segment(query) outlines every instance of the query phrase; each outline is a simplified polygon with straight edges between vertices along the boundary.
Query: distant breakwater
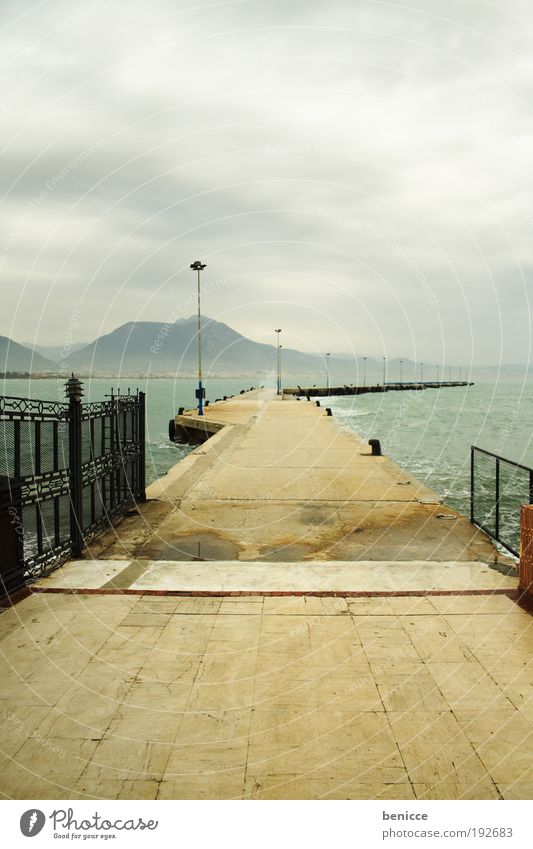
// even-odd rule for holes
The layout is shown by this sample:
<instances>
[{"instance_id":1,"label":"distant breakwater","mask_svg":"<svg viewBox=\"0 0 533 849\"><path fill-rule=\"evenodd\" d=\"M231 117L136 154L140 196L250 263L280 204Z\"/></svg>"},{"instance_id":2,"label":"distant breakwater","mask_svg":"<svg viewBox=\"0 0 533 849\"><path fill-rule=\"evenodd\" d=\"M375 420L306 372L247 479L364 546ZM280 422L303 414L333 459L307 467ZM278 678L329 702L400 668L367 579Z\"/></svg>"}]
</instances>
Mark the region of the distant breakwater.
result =
<instances>
[{"instance_id":1,"label":"distant breakwater","mask_svg":"<svg viewBox=\"0 0 533 849\"><path fill-rule=\"evenodd\" d=\"M348 395L356 395L372 393L380 393L392 391L419 391L429 389L435 389L470 386L474 383L465 381L439 381L437 382L426 382L390 383L362 386L347 386L349 385L326 387L309 387L283 388L283 394L299 397L328 397Z\"/></svg>"}]
</instances>

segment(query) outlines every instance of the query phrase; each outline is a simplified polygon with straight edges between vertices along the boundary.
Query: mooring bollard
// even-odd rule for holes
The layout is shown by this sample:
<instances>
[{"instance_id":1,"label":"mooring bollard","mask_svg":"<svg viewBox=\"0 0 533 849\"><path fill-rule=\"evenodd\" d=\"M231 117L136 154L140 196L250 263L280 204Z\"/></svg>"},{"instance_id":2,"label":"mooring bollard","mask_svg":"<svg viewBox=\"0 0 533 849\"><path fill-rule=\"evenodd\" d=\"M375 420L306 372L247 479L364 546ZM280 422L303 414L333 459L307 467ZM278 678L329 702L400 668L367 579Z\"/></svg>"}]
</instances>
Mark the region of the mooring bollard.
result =
<instances>
[{"instance_id":1,"label":"mooring bollard","mask_svg":"<svg viewBox=\"0 0 533 849\"><path fill-rule=\"evenodd\" d=\"M332 416L332 409L328 407L327 406L326 411L327 416Z\"/></svg>"},{"instance_id":2,"label":"mooring bollard","mask_svg":"<svg viewBox=\"0 0 533 849\"><path fill-rule=\"evenodd\" d=\"M371 447L372 451L372 456L382 456L382 452L380 443L380 439L370 439L368 443Z\"/></svg>"},{"instance_id":3,"label":"mooring bollard","mask_svg":"<svg viewBox=\"0 0 533 849\"><path fill-rule=\"evenodd\" d=\"M315 400L317 401L315 402L317 407L320 407L321 405L319 400Z\"/></svg>"},{"instance_id":4,"label":"mooring bollard","mask_svg":"<svg viewBox=\"0 0 533 849\"><path fill-rule=\"evenodd\" d=\"M183 415L184 411L185 408L182 405L178 410L178 415Z\"/></svg>"}]
</instances>

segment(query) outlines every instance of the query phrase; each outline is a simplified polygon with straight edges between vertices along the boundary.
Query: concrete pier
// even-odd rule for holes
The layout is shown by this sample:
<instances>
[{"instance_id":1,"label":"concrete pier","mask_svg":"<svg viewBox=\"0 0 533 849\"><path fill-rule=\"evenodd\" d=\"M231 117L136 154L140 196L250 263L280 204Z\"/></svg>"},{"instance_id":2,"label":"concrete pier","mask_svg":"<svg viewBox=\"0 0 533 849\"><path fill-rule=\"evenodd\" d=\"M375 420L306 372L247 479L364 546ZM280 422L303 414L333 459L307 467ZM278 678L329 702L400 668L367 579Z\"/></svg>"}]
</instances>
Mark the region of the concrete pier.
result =
<instances>
[{"instance_id":1,"label":"concrete pier","mask_svg":"<svg viewBox=\"0 0 533 849\"><path fill-rule=\"evenodd\" d=\"M204 435L216 434L147 490L148 499L153 499L149 525L139 539L140 522L135 518L122 524L118 535L112 531L91 547L97 557L172 560L258 560L279 561L340 560L395 561L399 560L485 562L508 564L485 535L448 507L443 506L438 496L386 457L373 457L370 446L315 405L275 397L267 391L258 391L210 406L202 419L193 413L176 417L176 426Z\"/></svg>"},{"instance_id":2,"label":"concrete pier","mask_svg":"<svg viewBox=\"0 0 533 849\"><path fill-rule=\"evenodd\" d=\"M0 616L3 696L0 792L13 798L352 798L399 799L458 798L530 798L533 791L531 752L533 619L520 605L516 566L467 520L442 504L438 496L385 457L372 456L368 445L314 405L261 392L210 406L201 426L215 433L148 489L148 502L93 544L82 560L70 562L34 586L30 595Z\"/></svg>"}]
</instances>

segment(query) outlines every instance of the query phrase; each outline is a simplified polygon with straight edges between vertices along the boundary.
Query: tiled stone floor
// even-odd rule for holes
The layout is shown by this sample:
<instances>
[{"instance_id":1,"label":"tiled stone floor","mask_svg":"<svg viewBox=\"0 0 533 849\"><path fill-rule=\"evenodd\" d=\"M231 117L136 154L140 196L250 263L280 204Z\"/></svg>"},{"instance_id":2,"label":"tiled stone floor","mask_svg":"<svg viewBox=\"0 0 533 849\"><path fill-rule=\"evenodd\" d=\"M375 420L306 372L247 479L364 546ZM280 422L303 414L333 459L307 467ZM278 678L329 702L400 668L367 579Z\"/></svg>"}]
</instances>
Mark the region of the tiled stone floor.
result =
<instances>
[{"instance_id":1,"label":"tiled stone floor","mask_svg":"<svg viewBox=\"0 0 533 849\"><path fill-rule=\"evenodd\" d=\"M254 597L219 598L57 594L35 594L1 614L0 792L7 798L427 798L526 799L533 795L533 619L505 595L382 598Z\"/></svg>"}]
</instances>

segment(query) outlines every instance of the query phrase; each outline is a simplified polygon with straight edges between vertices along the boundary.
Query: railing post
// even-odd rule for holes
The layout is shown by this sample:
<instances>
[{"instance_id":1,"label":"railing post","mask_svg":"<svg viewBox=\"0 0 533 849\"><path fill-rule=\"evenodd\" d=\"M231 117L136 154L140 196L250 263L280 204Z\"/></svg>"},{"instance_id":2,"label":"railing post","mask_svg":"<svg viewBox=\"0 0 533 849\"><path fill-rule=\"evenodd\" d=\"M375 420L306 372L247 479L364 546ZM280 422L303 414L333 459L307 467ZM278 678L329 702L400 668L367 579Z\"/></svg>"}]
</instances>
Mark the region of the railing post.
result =
<instances>
[{"instance_id":1,"label":"railing post","mask_svg":"<svg viewBox=\"0 0 533 849\"><path fill-rule=\"evenodd\" d=\"M138 419L138 439L139 443L138 474L139 486L138 499L141 503L146 501L146 492L145 494L146 482L145 465L146 443L145 434L146 436L145 421L145 393L141 391L139 394Z\"/></svg>"},{"instance_id":2,"label":"railing post","mask_svg":"<svg viewBox=\"0 0 533 849\"><path fill-rule=\"evenodd\" d=\"M83 534L83 504L82 471L81 400L83 395L81 382L72 374L66 385L66 395L69 401L69 465L70 487L70 523L72 556L80 557L84 545Z\"/></svg>"},{"instance_id":3,"label":"railing post","mask_svg":"<svg viewBox=\"0 0 533 849\"><path fill-rule=\"evenodd\" d=\"M499 457L496 457L495 472L495 538L499 541L500 513L500 461Z\"/></svg>"},{"instance_id":4,"label":"railing post","mask_svg":"<svg viewBox=\"0 0 533 849\"><path fill-rule=\"evenodd\" d=\"M473 525L475 518L474 499L475 498L474 491L475 482L474 475L474 455L475 447L471 445L470 470L470 520Z\"/></svg>"}]
</instances>

